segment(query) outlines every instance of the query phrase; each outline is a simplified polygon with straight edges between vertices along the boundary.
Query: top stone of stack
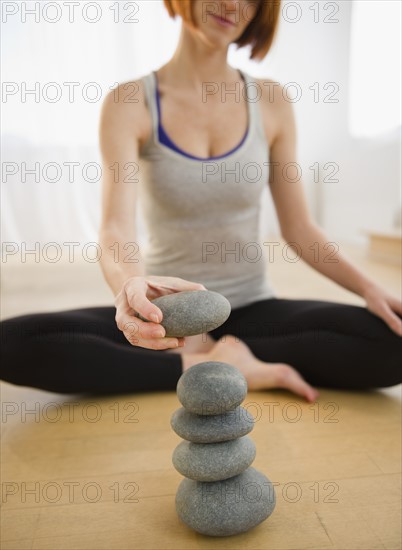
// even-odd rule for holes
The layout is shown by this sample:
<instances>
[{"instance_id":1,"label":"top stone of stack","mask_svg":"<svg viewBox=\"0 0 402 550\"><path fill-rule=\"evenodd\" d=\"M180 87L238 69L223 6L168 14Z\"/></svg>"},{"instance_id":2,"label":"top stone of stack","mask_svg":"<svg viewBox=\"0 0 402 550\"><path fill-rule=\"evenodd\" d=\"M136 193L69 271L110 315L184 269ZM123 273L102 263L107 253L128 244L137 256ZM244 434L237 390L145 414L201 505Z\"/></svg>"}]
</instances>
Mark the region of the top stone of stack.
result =
<instances>
[{"instance_id":1,"label":"top stone of stack","mask_svg":"<svg viewBox=\"0 0 402 550\"><path fill-rule=\"evenodd\" d=\"M247 392L247 383L245 378L239 370L231 365L223 362L218 362L210 361L196 364L183 373L178 382L177 387L177 395L179 400L185 409L191 413L205 416L223 414L236 408L245 399Z\"/></svg>"}]
</instances>

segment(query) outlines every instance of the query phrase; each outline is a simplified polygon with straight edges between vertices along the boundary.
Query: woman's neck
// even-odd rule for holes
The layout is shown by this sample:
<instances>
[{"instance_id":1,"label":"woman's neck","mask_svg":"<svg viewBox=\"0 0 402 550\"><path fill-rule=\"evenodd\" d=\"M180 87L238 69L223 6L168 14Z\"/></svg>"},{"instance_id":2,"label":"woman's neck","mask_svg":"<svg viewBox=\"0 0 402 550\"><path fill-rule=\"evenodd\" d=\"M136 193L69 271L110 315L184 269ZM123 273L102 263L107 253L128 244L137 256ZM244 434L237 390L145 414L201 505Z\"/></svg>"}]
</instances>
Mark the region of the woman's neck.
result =
<instances>
[{"instance_id":1,"label":"woman's neck","mask_svg":"<svg viewBox=\"0 0 402 550\"><path fill-rule=\"evenodd\" d=\"M215 48L204 43L187 30L183 24L178 45L174 54L170 61L161 68L158 72L161 79L167 84L188 88L199 89L202 84L206 82L230 82L239 78L238 72L227 63L227 50Z\"/></svg>"}]
</instances>

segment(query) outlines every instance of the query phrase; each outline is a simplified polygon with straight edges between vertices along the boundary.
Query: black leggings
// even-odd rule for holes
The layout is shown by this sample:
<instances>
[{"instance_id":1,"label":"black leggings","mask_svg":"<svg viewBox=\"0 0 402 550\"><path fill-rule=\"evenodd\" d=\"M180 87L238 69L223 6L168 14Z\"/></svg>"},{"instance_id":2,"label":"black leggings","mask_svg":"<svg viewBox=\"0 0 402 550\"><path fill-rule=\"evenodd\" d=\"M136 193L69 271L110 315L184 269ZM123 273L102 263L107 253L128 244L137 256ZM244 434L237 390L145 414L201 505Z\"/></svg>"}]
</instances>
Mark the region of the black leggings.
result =
<instances>
[{"instance_id":1,"label":"black leggings","mask_svg":"<svg viewBox=\"0 0 402 550\"><path fill-rule=\"evenodd\" d=\"M222 326L208 333L216 340L226 334L235 335L247 344L255 356L266 362L280 362L289 364L298 370L309 384L321 387L351 389L365 389L391 386L401 382L401 338L394 334L382 320L363 307L326 301L271 298L233 309L229 318ZM174 390L182 371L181 355L132 346L115 325L115 307L97 307L93 308L21 316L3 321L1 325L2 353L2 379L13 384L29 386L62 393L124 393L163 390Z\"/></svg>"}]
</instances>

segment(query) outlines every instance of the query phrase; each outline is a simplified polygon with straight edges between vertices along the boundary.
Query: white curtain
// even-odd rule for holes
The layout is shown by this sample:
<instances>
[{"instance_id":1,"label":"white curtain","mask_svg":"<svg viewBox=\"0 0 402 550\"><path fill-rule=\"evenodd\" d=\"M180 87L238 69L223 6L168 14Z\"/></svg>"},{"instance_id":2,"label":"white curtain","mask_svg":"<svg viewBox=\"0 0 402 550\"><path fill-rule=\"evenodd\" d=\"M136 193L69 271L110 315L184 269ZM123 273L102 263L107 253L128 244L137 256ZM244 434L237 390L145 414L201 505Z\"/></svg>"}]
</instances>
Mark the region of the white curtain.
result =
<instances>
[{"instance_id":1,"label":"white curtain","mask_svg":"<svg viewBox=\"0 0 402 550\"><path fill-rule=\"evenodd\" d=\"M168 17L160 1L145 1L137 2L80 2L79 7L70 2L9 2L7 11L3 3L3 46L2 50L3 88L2 156L3 160L2 199L2 240L32 247L36 243L58 242L62 247L64 242L78 242L82 245L96 240L99 220L101 179L98 145L98 126L100 110L104 96L119 83L137 78L160 65L174 49L178 34L178 24Z\"/></svg>"},{"instance_id":2,"label":"white curtain","mask_svg":"<svg viewBox=\"0 0 402 550\"><path fill-rule=\"evenodd\" d=\"M34 145L97 145L97 128L100 106L105 95L116 83L136 78L163 63L174 49L179 26L167 16L160 0L83 2L73 12L65 7L78 2L60 1L54 2L9 2L20 6L17 14L5 16L4 4L2 29L3 35L2 67L3 71L3 132L26 138ZM23 6L37 12L38 22L33 14L25 13ZM52 22L46 20L58 16L60 20ZM92 3L94 8L82 9ZM73 18L73 22L69 22L69 12ZM100 19L95 22L89 22L96 17ZM37 94L28 93L36 89Z\"/></svg>"}]
</instances>

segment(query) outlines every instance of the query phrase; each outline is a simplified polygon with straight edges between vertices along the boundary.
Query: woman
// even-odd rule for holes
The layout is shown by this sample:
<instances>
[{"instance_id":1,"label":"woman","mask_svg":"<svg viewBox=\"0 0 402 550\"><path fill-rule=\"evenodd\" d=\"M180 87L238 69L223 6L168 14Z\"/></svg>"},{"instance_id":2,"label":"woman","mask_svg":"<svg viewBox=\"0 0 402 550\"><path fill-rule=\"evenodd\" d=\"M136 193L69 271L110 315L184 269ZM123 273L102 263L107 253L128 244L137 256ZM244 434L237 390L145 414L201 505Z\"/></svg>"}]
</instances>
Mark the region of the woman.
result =
<instances>
[{"instance_id":1,"label":"woman","mask_svg":"<svg viewBox=\"0 0 402 550\"><path fill-rule=\"evenodd\" d=\"M348 262L338 251L328 263L323 252L328 239L309 217L301 183L287 182L281 169L269 172L268 165L282 167L296 159L296 132L292 107L269 81L259 81L227 65L227 52L230 44L251 45L251 58L263 58L271 46L279 16L278 2L218 0L214 2L182 0L164 0L170 15L183 17L181 37L175 54L166 65L129 86L122 85L104 100L100 128L100 140L104 169L103 215L100 235L103 273L115 295L115 306L24 316L3 322L4 380L59 392L124 392L174 389L181 373L195 363L206 360L226 361L238 367L245 374L250 389L286 388L312 402L319 395L314 386L351 389L383 387L400 383L401 322L402 304ZM307 263L332 280L366 299L367 308L321 301L277 298L266 276L264 258L249 257L249 248L258 242L260 193L269 184L284 239L300 252ZM161 311L150 301L158 296L178 291L204 289L220 291L231 301L232 313L224 325L197 338L165 338ZM146 257L127 254L135 238L135 214L137 191L140 195L150 238ZM131 175L139 161L140 185ZM259 177L249 175L248 166L260 169ZM140 321L138 313L150 321ZM262 95L256 100L256 88Z\"/></svg>"}]
</instances>

